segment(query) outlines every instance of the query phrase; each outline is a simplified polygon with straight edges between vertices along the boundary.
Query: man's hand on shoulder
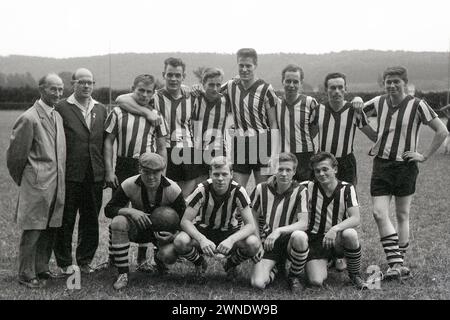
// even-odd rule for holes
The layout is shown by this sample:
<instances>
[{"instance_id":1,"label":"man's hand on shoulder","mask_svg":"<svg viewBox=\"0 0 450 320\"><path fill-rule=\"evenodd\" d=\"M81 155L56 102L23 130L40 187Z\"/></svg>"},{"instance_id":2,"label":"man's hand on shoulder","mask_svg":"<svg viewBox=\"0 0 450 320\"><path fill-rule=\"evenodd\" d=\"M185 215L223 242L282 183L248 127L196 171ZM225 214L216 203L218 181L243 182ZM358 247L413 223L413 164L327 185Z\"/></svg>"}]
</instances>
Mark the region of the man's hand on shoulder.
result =
<instances>
[{"instance_id":1,"label":"man's hand on shoulder","mask_svg":"<svg viewBox=\"0 0 450 320\"><path fill-rule=\"evenodd\" d=\"M202 85L200 84L194 84L190 89L190 94L195 97L198 97L205 94L205 92Z\"/></svg>"}]
</instances>

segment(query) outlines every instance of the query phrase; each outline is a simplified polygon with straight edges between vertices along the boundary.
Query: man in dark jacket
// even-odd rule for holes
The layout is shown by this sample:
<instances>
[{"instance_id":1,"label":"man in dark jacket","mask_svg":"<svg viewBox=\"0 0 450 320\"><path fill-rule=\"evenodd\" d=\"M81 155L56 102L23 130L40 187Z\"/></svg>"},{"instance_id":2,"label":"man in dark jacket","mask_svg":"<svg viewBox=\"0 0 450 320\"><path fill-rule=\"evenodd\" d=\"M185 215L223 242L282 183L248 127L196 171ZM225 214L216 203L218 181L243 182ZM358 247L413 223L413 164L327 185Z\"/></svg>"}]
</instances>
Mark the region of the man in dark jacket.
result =
<instances>
[{"instance_id":1,"label":"man in dark jacket","mask_svg":"<svg viewBox=\"0 0 450 320\"><path fill-rule=\"evenodd\" d=\"M79 212L79 220L78 239L76 251L76 260L82 272L89 273L94 271L90 264L98 247L99 235L99 228L98 217L102 202L103 187L105 174L103 158L104 126L107 115L105 106L94 100L91 96L95 82L92 74L88 69L80 68L72 75L72 82L75 92L57 105L56 109L63 118L67 149L66 176L66 195L62 226L57 235L55 254L57 262L63 273L69 274L73 272L72 267L72 237L77 214Z\"/></svg>"}]
</instances>

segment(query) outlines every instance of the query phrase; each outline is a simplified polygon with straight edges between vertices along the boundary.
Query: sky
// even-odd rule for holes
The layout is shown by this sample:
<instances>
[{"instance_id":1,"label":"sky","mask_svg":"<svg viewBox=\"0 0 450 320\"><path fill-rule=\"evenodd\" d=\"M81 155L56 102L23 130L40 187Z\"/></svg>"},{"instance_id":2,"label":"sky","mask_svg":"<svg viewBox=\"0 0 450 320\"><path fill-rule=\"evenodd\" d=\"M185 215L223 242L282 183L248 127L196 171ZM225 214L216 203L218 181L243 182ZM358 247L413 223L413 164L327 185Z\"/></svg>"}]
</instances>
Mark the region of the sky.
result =
<instances>
[{"instance_id":1,"label":"sky","mask_svg":"<svg viewBox=\"0 0 450 320\"><path fill-rule=\"evenodd\" d=\"M450 46L450 1L446 0L358 0L219 0L113 0L109 1L89 0L15 0L7 1L1 0L0 5L0 57L14 54L62 58L132 52L141 53L164 52L204 52L235 53L240 47L253 47L260 53L306 53L311 54L337 52L344 50L365 50L448 51Z\"/></svg>"}]
</instances>

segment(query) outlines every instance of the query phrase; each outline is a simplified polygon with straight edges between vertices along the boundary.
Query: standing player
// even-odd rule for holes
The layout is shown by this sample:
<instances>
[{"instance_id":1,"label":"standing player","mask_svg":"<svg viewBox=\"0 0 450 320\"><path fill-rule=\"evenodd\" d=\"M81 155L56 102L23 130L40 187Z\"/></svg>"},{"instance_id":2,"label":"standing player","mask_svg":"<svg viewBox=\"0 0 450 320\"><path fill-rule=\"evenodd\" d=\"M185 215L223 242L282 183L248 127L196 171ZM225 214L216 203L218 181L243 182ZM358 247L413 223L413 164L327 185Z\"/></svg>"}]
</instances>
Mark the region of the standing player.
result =
<instances>
[{"instance_id":1,"label":"standing player","mask_svg":"<svg viewBox=\"0 0 450 320\"><path fill-rule=\"evenodd\" d=\"M105 208L105 216L112 219L110 227L112 242L111 252L113 256L113 260L118 270L119 274L113 286L117 290L124 288L128 285L129 262L128 257L130 242L145 243L151 242L158 246L158 253L155 257L156 267L161 274L167 272L166 264L172 264L176 262L177 256L172 242L175 235L167 232L153 232L149 217L155 208L162 206L171 206L181 217L185 208L185 204L181 190L175 182L163 176L163 172L166 166L165 160L159 154L146 152L139 157L139 175L128 178L121 184ZM131 201L132 208L127 207Z\"/></svg>"},{"instance_id":2,"label":"standing player","mask_svg":"<svg viewBox=\"0 0 450 320\"><path fill-rule=\"evenodd\" d=\"M228 256L224 268L227 273L227 277L231 279L236 277L237 273L236 267L241 263L253 257L259 251L260 242L254 234L255 228L250 207L250 201L244 188L232 180L232 173L231 163L224 156L215 158L211 161L210 178L199 185L187 200L187 207L181 222L181 227L183 231L178 234L174 241L177 252L183 257L195 264L198 273L205 273L207 266L206 261L202 254L213 256L217 253Z\"/></svg>"},{"instance_id":3,"label":"standing player","mask_svg":"<svg viewBox=\"0 0 450 320\"><path fill-rule=\"evenodd\" d=\"M119 107L115 107L109 115L105 125L106 136L104 145L105 177L105 183L115 191L124 180L139 173L139 156L146 152L156 152L161 155L164 159L167 159L165 143L167 132L161 116L161 125L155 125L148 121L142 116L125 111ZM140 109L145 110L154 110L149 104L151 98L154 92L155 84L155 80L152 75L142 74L135 78L132 88L131 98L138 104ZM138 252L138 269L142 271L149 271L146 263L146 245L140 244ZM117 143L115 173L113 169L113 148L115 140Z\"/></svg>"},{"instance_id":4,"label":"standing player","mask_svg":"<svg viewBox=\"0 0 450 320\"><path fill-rule=\"evenodd\" d=\"M234 174L233 179L242 186L246 187L250 174L253 172L255 180L255 184L265 181L268 176L262 173L261 169L266 167L271 154L272 149L276 150L276 145L271 140L270 129L277 129L275 106L277 97L271 85L256 77L255 72L258 62L256 50L249 48L243 48L237 51L237 61L239 74L239 78L227 81L222 87L222 93L228 96L231 102L231 109L234 121L234 125L235 133L233 137L232 150Z\"/></svg>"},{"instance_id":5,"label":"standing player","mask_svg":"<svg viewBox=\"0 0 450 320\"><path fill-rule=\"evenodd\" d=\"M313 133L311 133L311 124L313 111L317 108L318 102L312 97L301 94L304 73L302 69L296 65L290 64L282 70L282 83L284 88L285 96L278 100L276 111L277 126L279 127L281 152L291 152L296 156L298 163L294 179L301 181L310 180L312 177L312 172L310 168L309 161L314 152Z\"/></svg>"},{"instance_id":6,"label":"standing player","mask_svg":"<svg viewBox=\"0 0 450 320\"><path fill-rule=\"evenodd\" d=\"M353 151L353 145L356 128L359 128L366 136L374 142L376 138L376 134L369 124L366 115L362 112L356 112L351 103L345 100L346 88L346 76L341 73L330 73L325 77L324 86L328 96L328 102L319 106L314 113L312 123L318 127L318 151L324 151L329 152L337 158L338 164L337 179L357 185L357 169L356 160Z\"/></svg>"},{"instance_id":7,"label":"standing player","mask_svg":"<svg viewBox=\"0 0 450 320\"><path fill-rule=\"evenodd\" d=\"M385 275L386 278L400 278L409 276L410 272L404 264L404 257L409 244L409 217L411 203L415 192L416 180L419 172L417 163L424 162L436 152L447 136L448 132L445 126L428 104L423 100L407 95L405 91L408 80L406 68L399 66L387 68L383 74L383 78L386 94L374 98L365 104L364 109L368 115L374 112L377 116L377 139L369 154L374 156L373 168L370 187L373 204L373 212L389 267ZM423 154L418 152L418 146L419 130L422 123L429 126L435 133L432 141L427 151ZM395 197L396 214L398 225L398 234L389 218L389 207L392 196Z\"/></svg>"},{"instance_id":8,"label":"standing player","mask_svg":"<svg viewBox=\"0 0 450 320\"><path fill-rule=\"evenodd\" d=\"M105 140L105 149L104 153L106 173L105 181L107 186L115 189L128 177L138 174L139 168L139 156L146 152L156 152L166 159L166 149L165 144L167 132L160 115L162 125L155 126L148 123L144 117L127 112L119 107L115 107L109 115L105 125L107 134ZM154 92L155 82L154 77L150 75L144 74L136 77L133 84L131 96L138 105L142 108L153 110L149 105L150 100ZM114 173L113 169L113 146L115 141L117 141L117 148L116 169Z\"/></svg>"},{"instance_id":9,"label":"standing player","mask_svg":"<svg viewBox=\"0 0 450 320\"><path fill-rule=\"evenodd\" d=\"M178 183L183 191L183 196L186 197L192 192L195 187L195 180L200 174L199 166L194 164L194 145L191 120L192 110L190 95L184 93L181 88L183 80L185 79L185 64L181 59L170 57L164 61L164 71L162 74L165 81L165 87L154 94L151 102L166 122L168 135L166 140L167 158L167 163L166 176ZM130 103L129 99L121 99L121 107L132 113L142 114L142 112L137 112L135 104Z\"/></svg>"},{"instance_id":10,"label":"standing player","mask_svg":"<svg viewBox=\"0 0 450 320\"><path fill-rule=\"evenodd\" d=\"M289 272L288 281L291 291L296 292L301 288L299 277L306 261L309 252L301 247L302 227L299 221L301 215L308 216L306 187L293 180L298 162L296 156L291 153L281 153L278 158L276 174L267 181L257 185L251 196L255 220L259 222L259 234L264 246L264 254L261 261L255 264L251 279L252 286L263 290L271 282L279 271L276 264L284 265L286 258L292 262Z\"/></svg>"},{"instance_id":11,"label":"standing player","mask_svg":"<svg viewBox=\"0 0 450 320\"><path fill-rule=\"evenodd\" d=\"M202 163L201 176L197 178L197 182L199 183L207 179L209 173L208 166L212 158L225 155L225 126L228 113L230 109L229 100L227 96L220 94L220 90L223 79L223 73L220 69L214 68L206 68L202 76L202 82L204 94L191 97L193 114L191 119L193 130L194 140L196 152L201 152L202 158Z\"/></svg>"},{"instance_id":12,"label":"standing player","mask_svg":"<svg viewBox=\"0 0 450 320\"><path fill-rule=\"evenodd\" d=\"M327 277L327 264L329 259L345 256L348 264L347 270L351 281L356 288L361 289L368 288L360 274L361 264L361 248L355 228L360 225L360 215L356 192L354 186L348 183L337 179L338 161L332 154L327 152L320 152L311 158L311 165L317 181L305 183L308 189L308 195L309 217L303 214L300 221L303 231L299 232L300 249L309 252L305 268L307 277L310 283L315 286L321 286Z\"/></svg>"}]
</instances>

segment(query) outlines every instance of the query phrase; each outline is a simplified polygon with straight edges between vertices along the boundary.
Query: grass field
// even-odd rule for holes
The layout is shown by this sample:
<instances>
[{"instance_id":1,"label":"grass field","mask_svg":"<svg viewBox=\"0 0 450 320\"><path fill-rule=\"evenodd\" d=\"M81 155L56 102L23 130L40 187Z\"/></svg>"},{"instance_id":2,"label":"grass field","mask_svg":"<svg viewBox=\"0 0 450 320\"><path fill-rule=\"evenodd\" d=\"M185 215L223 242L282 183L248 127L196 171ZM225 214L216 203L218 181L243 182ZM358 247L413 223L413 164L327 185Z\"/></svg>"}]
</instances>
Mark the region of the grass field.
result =
<instances>
[{"instance_id":1,"label":"grass field","mask_svg":"<svg viewBox=\"0 0 450 320\"><path fill-rule=\"evenodd\" d=\"M413 278L401 284L397 282L382 282L380 290L356 291L349 284L347 275L331 272L324 288L315 290L309 289L296 297L291 294L284 280L277 281L263 292L252 289L249 283L249 273L252 265L247 262L240 267L241 279L235 284L227 283L221 265L215 260L210 260L206 283L199 283L192 280L193 268L190 264L178 263L172 267L169 275L162 277L132 273L130 287L118 293L111 287L116 275L114 270L100 271L91 276L82 277L80 290L72 292L66 289L65 280L58 280L48 284L44 290L29 290L18 284L16 275L17 265L16 258L20 233L13 219L18 190L7 172L5 155L13 122L20 113L16 111L1 111L0 116L0 148L1 152L0 181L0 300L7 299L178 299L182 300L245 299L253 300L324 299L450 299L450 229L449 208L450 156L441 154L442 150L420 167L416 196L413 201L411 212L411 245L406 260L413 274ZM356 147L355 153L358 161L359 184L357 188L361 209L362 223L359 233L363 250L363 272L370 265L379 265L382 270L386 270L385 258L380 244L376 225L372 217L369 187L372 160L367 154L370 142L358 132L355 143ZM107 260L107 220L101 211L101 237L100 244L93 265ZM421 151L431 142L431 130L422 128ZM136 247L132 251L132 271L135 266ZM110 191L105 191L104 202L110 199ZM57 266L52 258L51 269Z\"/></svg>"}]
</instances>

